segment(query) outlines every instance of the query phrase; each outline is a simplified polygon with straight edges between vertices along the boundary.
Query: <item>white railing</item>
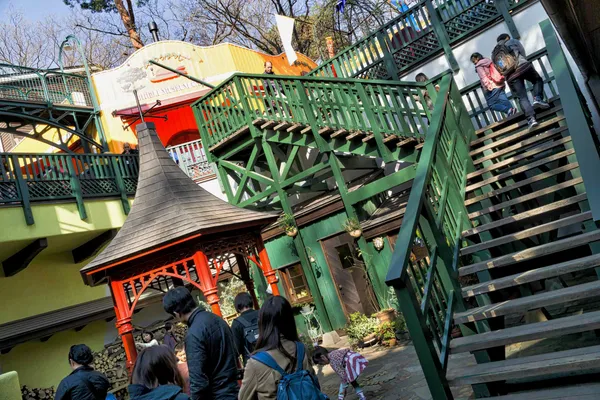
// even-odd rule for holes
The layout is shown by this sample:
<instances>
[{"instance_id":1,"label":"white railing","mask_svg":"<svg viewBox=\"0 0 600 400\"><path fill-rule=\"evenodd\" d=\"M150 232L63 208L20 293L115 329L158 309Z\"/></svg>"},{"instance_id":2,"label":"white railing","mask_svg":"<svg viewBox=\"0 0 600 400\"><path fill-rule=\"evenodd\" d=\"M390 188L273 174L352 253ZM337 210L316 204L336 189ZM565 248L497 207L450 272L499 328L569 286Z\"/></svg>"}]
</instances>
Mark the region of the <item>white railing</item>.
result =
<instances>
[{"instance_id":1,"label":"white railing","mask_svg":"<svg viewBox=\"0 0 600 400\"><path fill-rule=\"evenodd\" d=\"M206 177L215 174L212 168L209 164L200 140L193 141L178 145L166 147L166 149L171 157L188 176L194 180Z\"/></svg>"}]
</instances>

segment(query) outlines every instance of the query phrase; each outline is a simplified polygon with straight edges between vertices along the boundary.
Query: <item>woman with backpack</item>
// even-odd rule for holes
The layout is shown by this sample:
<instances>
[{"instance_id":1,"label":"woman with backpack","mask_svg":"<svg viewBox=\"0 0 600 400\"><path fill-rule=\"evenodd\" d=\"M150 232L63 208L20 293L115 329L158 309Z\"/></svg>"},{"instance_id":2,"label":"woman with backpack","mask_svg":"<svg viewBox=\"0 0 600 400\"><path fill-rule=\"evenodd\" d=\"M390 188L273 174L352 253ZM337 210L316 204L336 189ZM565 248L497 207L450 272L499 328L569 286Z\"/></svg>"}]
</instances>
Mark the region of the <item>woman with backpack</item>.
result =
<instances>
[{"instance_id":1,"label":"woman with backpack","mask_svg":"<svg viewBox=\"0 0 600 400\"><path fill-rule=\"evenodd\" d=\"M291 305L286 299L280 296L273 296L265 301L259 312L259 335L256 345L256 349L246 365L242 385L239 394L239 400L272 400L286 398L296 393L301 398L308 400L320 400L328 398L320 392L319 384L314 372L310 358L305 350L304 346L299 340Z\"/></svg>"},{"instance_id":2,"label":"woman with backpack","mask_svg":"<svg viewBox=\"0 0 600 400\"><path fill-rule=\"evenodd\" d=\"M505 92L505 87L504 78L497 70L491 59L485 58L478 52L472 54L470 59L475 66L477 74L478 74L486 101L490 110L501 112L505 114L509 117L515 114L517 111L509 101Z\"/></svg>"}]
</instances>

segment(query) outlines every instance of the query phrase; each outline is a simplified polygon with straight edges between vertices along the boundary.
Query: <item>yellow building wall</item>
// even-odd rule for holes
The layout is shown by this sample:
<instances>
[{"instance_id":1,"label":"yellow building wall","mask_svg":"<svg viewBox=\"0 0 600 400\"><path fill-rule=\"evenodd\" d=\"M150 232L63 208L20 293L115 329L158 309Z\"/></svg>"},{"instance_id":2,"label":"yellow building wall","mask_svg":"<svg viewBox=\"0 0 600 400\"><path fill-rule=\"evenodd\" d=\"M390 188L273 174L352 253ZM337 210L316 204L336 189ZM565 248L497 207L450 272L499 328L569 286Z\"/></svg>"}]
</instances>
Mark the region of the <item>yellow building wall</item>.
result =
<instances>
[{"instance_id":1,"label":"yellow building wall","mask_svg":"<svg viewBox=\"0 0 600 400\"><path fill-rule=\"evenodd\" d=\"M84 285L79 270L85 266L89 260L74 265L71 252L50 253L45 255L43 250L28 267L13 276L0 278L0 304L2 304L2 311L0 315L0 324L17 320L102 298L107 296L107 287L103 285L91 287Z\"/></svg>"},{"instance_id":2,"label":"yellow building wall","mask_svg":"<svg viewBox=\"0 0 600 400\"><path fill-rule=\"evenodd\" d=\"M21 385L26 385L31 388L46 388L52 386L56 389L61 380L71 372L68 362L68 353L71 346L75 344L85 343L94 351L100 351L104 346L104 338L106 331L107 323L103 321L98 321L88 325L78 333L73 330L61 332L54 335L46 342L34 341L18 345L6 354L0 355L0 366L3 372L14 371L18 372Z\"/></svg>"},{"instance_id":3,"label":"yellow building wall","mask_svg":"<svg viewBox=\"0 0 600 400\"><path fill-rule=\"evenodd\" d=\"M126 219L120 200L83 200L88 217L85 221L81 219L75 202L61 203L45 203L31 205L35 224L28 226L25 221L22 207L0 207L0 217L3 227L10 227L10 229L0 229L0 243L7 242L25 240L62 235L100 231L121 227ZM134 203L130 199L130 204Z\"/></svg>"}]
</instances>

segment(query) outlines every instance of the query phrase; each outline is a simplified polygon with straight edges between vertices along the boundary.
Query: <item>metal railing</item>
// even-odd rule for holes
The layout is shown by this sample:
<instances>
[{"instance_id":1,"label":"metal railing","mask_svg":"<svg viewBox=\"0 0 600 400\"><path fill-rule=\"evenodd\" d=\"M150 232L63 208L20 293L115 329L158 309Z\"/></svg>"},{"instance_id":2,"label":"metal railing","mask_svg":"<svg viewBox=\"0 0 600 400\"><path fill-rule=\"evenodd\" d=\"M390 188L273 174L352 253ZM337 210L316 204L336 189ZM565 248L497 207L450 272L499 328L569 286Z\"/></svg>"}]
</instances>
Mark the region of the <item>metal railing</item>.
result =
<instances>
[{"instance_id":1,"label":"metal railing","mask_svg":"<svg viewBox=\"0 0 600 400\"><path fill-rule=\"evenodd\" d=\"M36 202L66 200L76 201L82 220L87 217L83 201L84 199L105 197L118 197L122 200L124 211L129 212L128 196L134 196L139 172L137 155L91 154L32 154L0 153L0 205L22 205L27 224L32 225L34 221L30 205Z\"/></svg>"},{"instance_id":2,"label":"metal railing","mask_svg":"<svg viewBox=\"0 0 600 400\"><path fill-rule=\"evenodd\" d=\"M48 70L43 70L0 63L0 100L5 100L44 103L50 105L78 106L83 107L93 107L92 100L87 79L85 76Z\"/></svg>"},{"instance_id":3,"label":"metal railing","mask_svg":"<svg viewBox=\"0 0 600 400\"><path fill-rule=\"evenodd\" d=\"M386 282L395 288L399 301L400 308L404 316L434 399L452 398L445 375L448 360L454 311L464 309L459 285L454 273L458 268L461 231L469 225L468 214L463 201L467 174L475 169L469 154L470 141L475 137L475 131L450 71L441 77L439 93L435 94L435 108L416 171L416 175L392 258Z\"/></svg>"},{"instance_id":4,"label":"metal railing","mask_svg":"<svg viewBox=\"0 0 600 400\"><path fill-rule=\"evenodd\" d=\"M202 145L202 141L199 139L197 140L165 148L171 157L188 176L194 180L201 179L215 174L209 163Z\"/></svg>"},{"instance_id":5,"label":"metal railing","mask_svg":"<svg viewBox=\"0 0 600 400\"><path fill-rule=\"evenodd\" d=\"M445 52L453 68L455 61L450 46L457 44L474 33L504 18L511 29L514 25L510 12L535 0L496 0L492 2L488 0L421 0L410 8L379 28L376 32L362 39L325 62L308 74L312 76L349 78L388 79L399 80L402 74L431 58Z\"/></svg>"},{"instance_id":6,"label":"metal railing","mask_svg":"<svg viewBox=\"0 0 600 400\"><path fill-rule=\"evenodd\" d=\"M202 141L210 153L212 147L245 130L255 120L284 122L309 126L318 131L324 128L371 132L375 135L383 135L391 133L404 137L424 138L430 116L430 108L421 106L428 103L427 85L423 83L379 81L369 80L274 76L247 74L236 74L193 104L198 124L201 129Z\"/></svg>"}]
</instances>

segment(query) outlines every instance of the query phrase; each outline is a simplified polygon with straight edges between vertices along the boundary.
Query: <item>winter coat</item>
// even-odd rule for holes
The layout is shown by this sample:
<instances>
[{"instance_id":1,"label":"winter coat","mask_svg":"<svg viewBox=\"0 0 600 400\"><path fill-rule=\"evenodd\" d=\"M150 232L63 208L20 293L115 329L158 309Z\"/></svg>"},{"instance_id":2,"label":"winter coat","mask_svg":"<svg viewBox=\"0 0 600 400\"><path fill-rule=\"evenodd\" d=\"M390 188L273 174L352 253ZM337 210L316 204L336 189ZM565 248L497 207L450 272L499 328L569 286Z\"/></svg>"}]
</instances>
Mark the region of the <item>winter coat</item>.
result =
<instances>
[{"instance_id":1,"label":"winter coat","mask_svg":"<svg viewBox=\"0 0 600 400\"><path fill-rule=\"evenodd\" d=\"M524 48L521 42L516 39L508 39L510 40L497 42L500 44L502 43L508 47L517 57L517 61L518 61L516 70L505 78L509 82L517 78L524 72L529 69L533 67L531 63L527 59L526 53Z\"/></svg>"},{"instance_id":2,"label":"winter coat","mask_svg":"<svg viewBox=\"0 0 600 400\"><path fill-rule=\"evenodd\" d=\"M277 397L277 386L281 376L278 372L255 360L250 358L247 363L245 368L243 380L239 395L239 400L275 400ZM268 352L283 370L290 373L295 371L297 363L292 364L290 360L279 350L272 350ZM290 355L296 355L296 343L282 338L282 346ZM303 368L314 376L314 371L307 353L303 361Z\"/></svg>"},{"instance_id":3,"label":"winter coat","mask_svg":"<svg viewBox=\"0 0 600 400\"><path fill-rule=\"evenodd\" d=\"M495 82L491 79L490 70L490 65L494 62L488 58L483 58L479 60L475 66L477 74L478 74L482 87L488 91L492 91L498 88L504 88L504 84L499 84Z\"/></svg>"},{"instance_id":4,"label":"winter coat","mask_svg":"<svg viewBox=\"0 0 600 400\"><path fill-rule=\"evenodd\" d=\"M105 400L110 384L107 378L99 372L95 371L90 366L83 366L78 368L60 382L55 396L55 400Z\"/></svg>"},{"instance_id":5,"label":"winter coat","mask_svg":"<svg viewBox=\"0 0 600 400\"><path fill-rule=\"evenodd\" d=\"M246 341L244 333L244 326L239 320L240 317L244 318L248 323L252 324L256 324L258 320L258 311L254 310L248 310L243 312L240 316L232 321L231 328L233 333L236 346L238 352L242 357L245 364L247 361L248 353L253 351L253 349L246 349Z\"/></svg>"},{"instance_id":6,"label":"winter coat","mask_svg":"<svg viewBox=\"0 0 600 400\"><path fill-rule=\"evenodd\" d=\"M225 321L216 315L204 310L196 309L191 315L188 321L188 329L185 340L185 347L190 380L190 391L192 400L208 400L217 399L221 400L236 399L239 389L237 381L238 373L237 360L238 356L231 330Z\"/></svg>"},{"instance_id":7,"label":"winter coat","mask_svg":"<svg viewBox=\"0 0 600 400\"><path fill-rule=\"evenodd\" d=\"M138 384L130 384L128 388L129 395L131 400L189 400L189 396L184 393L182 388L176 385L161 385L155 388L147 388L146 386Z\"/></svg>"}]
</instances>

